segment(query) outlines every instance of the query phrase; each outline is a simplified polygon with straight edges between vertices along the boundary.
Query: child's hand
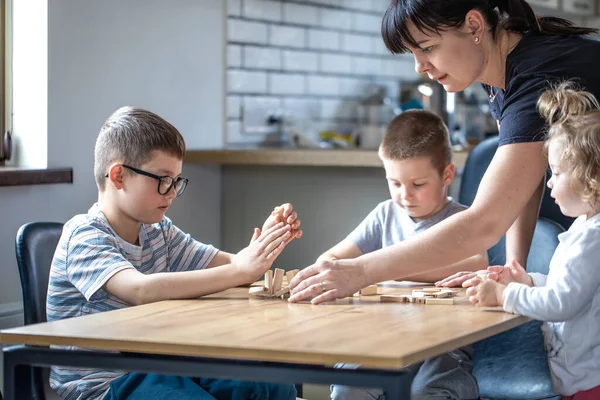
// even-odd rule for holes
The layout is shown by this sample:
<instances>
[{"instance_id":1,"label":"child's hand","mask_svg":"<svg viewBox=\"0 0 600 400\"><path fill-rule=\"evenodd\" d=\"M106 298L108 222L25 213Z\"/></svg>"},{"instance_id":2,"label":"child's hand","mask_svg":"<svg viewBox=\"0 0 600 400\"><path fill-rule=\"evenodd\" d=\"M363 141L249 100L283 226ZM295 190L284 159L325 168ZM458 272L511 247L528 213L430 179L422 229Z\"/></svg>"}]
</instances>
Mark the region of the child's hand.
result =
<instances>
[{"instance_id":1,"label":"child's hand","mask_svg":"<svg viewBox=\"0 0 600 400\"><path fill-rule=\"evenodd\" d=\"M504 300L503 295L506 285L501 284L493 280L485 280L483 281L479 280L479 284L468 288L466 293L469 297L469 301L477 306L491 306L489 307L503 305Z\"/></svg>"},{"instance_id":2,"label":"child's hand","mask_svg":"<svg viewBox=\"0 0 600 400\"><path fill-rule=\"evenodd\" d=\"M490 279L498 282L505 285L508 285L508 283L515 282L524 284L529 286L533 286L533 282L531 278L524 269L517 261L513 259L512 261L504 266L492 266L488 267L489 274L488 277Z\"/></svg>"},{"instance_id":3,"label":"child's hand","mask_svg":"<svg viewBox=\"0 0 600 400\"><path fill-rule=\"evenodd\" d=\"M298 218L296 211L293 210L293 206L289 203L285 203L280 206L276 207L269 217L267 219L263 225L262 232L266 231L271 227L280 222L290 225L292 234L291 235L287 242L288 243L295 238L300 238L302 235L302 230L299 229L301 222Z\"/></svg>"},{"instance_id":4,"label":"child's hand","mask_svg":"<svg viewBox=\"0 0 600 400\"><path fill-rule=\"evenodd\" d=\"M291 235L291 227L281 222L262 232L256 227L249 245L233 256L232 263L238 268L239 272L247 277L246 282L253 282L259 279L272 265L275 259L280 255Z\"/></svg>"}]
</instances>

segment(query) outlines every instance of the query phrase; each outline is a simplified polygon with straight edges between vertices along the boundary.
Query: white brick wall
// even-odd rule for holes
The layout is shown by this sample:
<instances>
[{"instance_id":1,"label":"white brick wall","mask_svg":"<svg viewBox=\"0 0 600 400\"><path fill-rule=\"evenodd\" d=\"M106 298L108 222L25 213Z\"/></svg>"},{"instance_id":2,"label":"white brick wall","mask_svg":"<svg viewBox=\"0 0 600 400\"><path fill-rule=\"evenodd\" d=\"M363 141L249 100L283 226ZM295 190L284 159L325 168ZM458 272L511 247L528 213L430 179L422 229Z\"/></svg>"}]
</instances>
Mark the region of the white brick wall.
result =
<instances>
[{"instance_id":1,"label":"white brick wall","mask_svg":"<svg viewBox=\"0 0 600 400\"><path fill-rule=\"evenodd\" d=\"M309 29L308 32L308 47L312 49L340 50L340 34L336 32L329 31L317 29Z\"/></svg>"},{"instance_id":2,"label":"white brick wall","mask_svg":"<svg viewBox=\"0 0 600 400\"><path fill-rule=\"evenodd\" d=\"M269 33L269 44L276 46L294 47L298 47L302 48L305 47L306 37L305 30L302 28L272 25L270 28Z\"/></svg>"},{"instance_id":3,"label":"white brick wall","mask_svg":"<svg viewBox=\"0 0 600 400\"><path fill-rule=\"evenodd\" d=\"M304 75L285 74L273 73L270 76L269 93L274 94L292 95L297 94L304 94L306 87L306 79Z\"/></svg>"},{"instance_id":4,"label":"white brick wall","mask_svg":"<svg viewBox=\"0 0 600 400\"><path fill-rule=\"evenodd\" d=\"M228 21L228 41L250 43L267 43L267 25L263 23L254 22L230 19Z\"/></svg>"},{"instance_id":5,"label":"white brick wall","mask_svg":"<svg viewBox=\"0 0 600 400\"><path fill-rule=\"evenodd\" d=\"M305 51L287 50L283 50L283 69L287 71L302 71L313 72L318 70L318 54L313 52Z\"/></svg>"},{"instance_id":6,"label":"white brick wall","mask_svg":"<svg viewBox=\"0 0 600 400\"><path fill-rule=\"evenodd\" d=\"M283 112L301 131L325 129L351 129L356 125L358 104L372 84L384 85L390 97L398 98L400 80L413 80L418 77L414 69L414 62L410 56L391 55L385 47L380 35L381 18L390 0L227 0L228 16L227 87L228 143L246 142L255 143L264 140L254 127L263 123L269 113Z\"/></svg>"},{"instance_id":7,"label":"white brick wall","mask_svg":"<svg viewBox=\"0 0 600 400\"><path fill-rule=\"evenodd\" d=\"M265 47L245 46L243 54L243 66L249 68L276 69L281 69L281 51L280 49Z\"/></svg>"},{"instance_id":8,"label":"white brick wall","mask_svg":"<svg viewBox=\"0 0 600 400\"><path fill-rule=\"evenodd\" d=\"M283 21L291 24L312 25L318 25L319 21L319 13L320 9L314 6L300 5L293 3L284 3L283 8Z\"/></svg>"},{"instance_id":9,"label":"white brick wall","mask_svg":"<svg viewBox=\"0 0 600 400\"><path fill-rule=\"evenodd\" d=\"M281 21L282 15L282 8L280 3L267 0L244 0L243 4L242 13L243 17L249 18L273 21Z\"/></svg>"}]
</instances>

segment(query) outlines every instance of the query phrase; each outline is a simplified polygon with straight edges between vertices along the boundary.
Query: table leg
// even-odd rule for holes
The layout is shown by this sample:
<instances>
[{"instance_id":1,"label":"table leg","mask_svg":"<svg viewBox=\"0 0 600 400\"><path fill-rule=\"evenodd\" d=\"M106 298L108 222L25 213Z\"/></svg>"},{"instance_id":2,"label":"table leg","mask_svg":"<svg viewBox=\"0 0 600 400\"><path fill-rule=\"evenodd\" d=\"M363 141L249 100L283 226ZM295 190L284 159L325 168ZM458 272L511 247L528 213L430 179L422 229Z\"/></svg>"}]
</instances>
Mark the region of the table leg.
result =
<instances>
[{"instance_id":1,"label":"table leg","mask_svg":"<svg viewBox=\"0 0 600 400\"><path fill-rule=\"evenodd\" d=\"M32 398L30 382L30 376L31 368L27 365L20 363L18 354L9 353L5 352L3 355L3 392L4 400L28 400Z\"/></svg>"}]
</instances>

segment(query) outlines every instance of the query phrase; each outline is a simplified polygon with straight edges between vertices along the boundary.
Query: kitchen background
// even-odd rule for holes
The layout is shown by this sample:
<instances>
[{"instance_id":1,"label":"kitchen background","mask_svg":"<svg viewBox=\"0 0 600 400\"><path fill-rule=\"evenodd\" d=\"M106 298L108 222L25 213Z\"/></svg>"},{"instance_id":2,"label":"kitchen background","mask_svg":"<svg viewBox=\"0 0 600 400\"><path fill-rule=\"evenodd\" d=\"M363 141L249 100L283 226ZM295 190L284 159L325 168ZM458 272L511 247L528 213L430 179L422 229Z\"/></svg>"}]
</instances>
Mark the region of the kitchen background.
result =
<instances>
[{"instance_id":1,"label":"kitchen background","mask_svg":"<svg viewBox=\"0 0 600 400\"><path fill-rule=\"evenodd\" d=\"M277 129L266 123L267 116L284 117L286 131L294 121L298 130L308 136L324 130L355 131L360 124L357 111L370 83L384 86L391 101L398 104L401 83L418 79L410 56L387 56L379 37L379 24L386 0L277 1L273 0L108 0L39 0L33 8L25 2L13 2L13 104L12 123L15 143L13 164L37 167L73 167L73 184L0 187L3 221L0 233L0 254L4 255L0 268L0 329L22 323L20 286L14 255L14 240L18 227L31 220L65 221L75 214L85 212L97 197L91 158L98 130L106 116L125 103L147 108L164 116L181 130L191 151L278 141ZM198 239L234 253L248 244L254 226L259 226L275 205L290 200L300 214L305 234L302 239L291 243L275 264L285 269L302 268L313 262L318 255L344 237L379 202L389 197L382 169L362 167L246 166L223 166L186 162L183 169L191 184L168 212L175 223ZM596 17L580 17L569 10L568 17L583 25L600 26ZM546 7L541 11L556 14L565 13ZM551 6L556 0L538 0ZM565 0L563 8L573 3Z\"/></svg>"}]
</instances>

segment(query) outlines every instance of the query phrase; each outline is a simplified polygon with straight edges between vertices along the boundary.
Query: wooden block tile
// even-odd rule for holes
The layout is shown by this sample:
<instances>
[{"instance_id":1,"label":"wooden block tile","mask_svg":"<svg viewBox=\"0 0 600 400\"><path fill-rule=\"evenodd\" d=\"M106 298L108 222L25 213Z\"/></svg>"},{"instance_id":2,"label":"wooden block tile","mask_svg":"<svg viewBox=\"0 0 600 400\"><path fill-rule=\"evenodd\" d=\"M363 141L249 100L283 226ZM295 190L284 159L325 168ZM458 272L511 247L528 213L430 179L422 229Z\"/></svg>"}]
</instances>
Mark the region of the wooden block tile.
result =
<instances>
[{"instance_id":1,"label":"wooden block tile","mask_svg":"<svg viewBox=\"0 0 600 400\"><path fill-rule=\"evenodd\" d=\"M377 295L377 285L370 285L364 288L359 291L359 294L363 296Z\"/></svg>"},{"instance_id":2,"label":"wooden block tile","mask_svg":"<svg viewBox=\"0 0 600 400\"><path fill-rule=\"evenodd\" d=\"M289 287L285 287L279 290L280 291L275 292L274 296L276 297L280 297L281 296L289 293L290 291Z\"/></svg>"},{"instance_id":3,"label":"wooden block tile","mask_svg":"<svg viewBox=\"0 0 600 400\"><path fill-rule=\"evenodd\" d=\"M453 292L451 291L440 291L442 292L434 293L433 296L435 298L446 298L453 297Z\"/></svg>"},{"instance_id":4,"label":"wooden block tile","mask_svg":"<svg viewBox=\"0 0 600 400\"><path fill-rule=\"evenodd\" d=\"M292 269L294 270L287 271L286 274L285 273L288 283L291 282L291 281L299 271L299 269Z\"/></svg>"},{"instance_id":5,"label":"wooden block tile","mask_svg":"<svg viewBox=\"0 0 600 400\"><path fill-rule=\"evenodd\" d=\"M264 280L265 282L265 286L270 294L272 294L274 293L273 288L273 272L272 270L268 270L265 274Z\"/></svg>"},{"instance_id":6,"label":"wooden block tile","mask_svg":"<svg viewBox=\"0 0 600 400\"><path fill-rule=\"evenodd\" d=\"M274 272L272 293L276 293L281 290L283 281L283 278L286 272L282 269L276 268Z\"/></svg>"},{"instance_id":7,"label":"wooden block tile","mask_svg":"<svg viewBox=\"0 0 600 400\"><path fill-rule=\"evenodd\" d=\"M249 294L250 296L259 297L270 297L272 296L265 287L259 286L255 287L251 287L249 290Z\"/></svg>"},{"instance_id":8,"label":"wooden block tile","mask_svg":"<svg viewBox=\"0 0 600 400\"><path fill-rule=\"evenodd\" d=\"M405 303L409 302L409 296L403 295L381 295L380 298L380 302L388 302L401 303Z\"/></svg>"},{"instance_id":9,"label":"wooden block tile","mask_svg":"<svg viewBox=\"0 0 600 400\"><path fill-rule=\"evenodd\" d=\"M424 301L429 305L453 305L454 303L454 299L452 298L428 298Z\"/></svg>"}]
</instances>

